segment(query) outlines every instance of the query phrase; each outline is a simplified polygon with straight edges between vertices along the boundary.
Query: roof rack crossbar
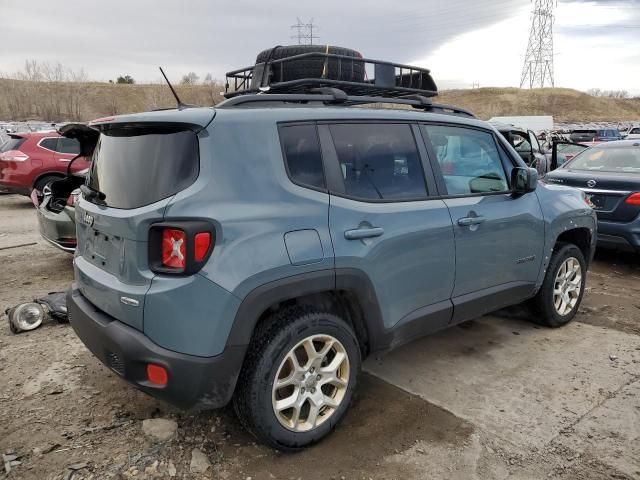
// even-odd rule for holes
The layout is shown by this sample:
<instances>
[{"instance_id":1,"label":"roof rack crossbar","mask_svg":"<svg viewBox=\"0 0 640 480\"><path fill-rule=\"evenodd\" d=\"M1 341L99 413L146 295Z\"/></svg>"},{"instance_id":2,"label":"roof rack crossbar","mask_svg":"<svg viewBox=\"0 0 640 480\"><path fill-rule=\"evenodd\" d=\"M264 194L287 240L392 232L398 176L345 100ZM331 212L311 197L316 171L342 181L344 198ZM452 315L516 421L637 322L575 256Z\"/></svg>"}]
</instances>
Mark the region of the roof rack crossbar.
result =
<instances>
[{"instance_id":1,"label":"roof rack crossbar","mask_svg":"<svg viewBox=\"0 0 640 480\"><path fill-rule=\"evenodd\" d=\"M433 103L427 98L422 96L394 97L359 96L347 95L344 91L334 88L320 88L314 91L318 93L285 94L249 94L232 97L219 104L215 108L225 108L236 107L244 105L264 103L283 103L316 104L361 105L378 103L408 105L426 112L435 112L476 118L470 111L457 107L443 104Z\"/></svg>"}]
</instances>

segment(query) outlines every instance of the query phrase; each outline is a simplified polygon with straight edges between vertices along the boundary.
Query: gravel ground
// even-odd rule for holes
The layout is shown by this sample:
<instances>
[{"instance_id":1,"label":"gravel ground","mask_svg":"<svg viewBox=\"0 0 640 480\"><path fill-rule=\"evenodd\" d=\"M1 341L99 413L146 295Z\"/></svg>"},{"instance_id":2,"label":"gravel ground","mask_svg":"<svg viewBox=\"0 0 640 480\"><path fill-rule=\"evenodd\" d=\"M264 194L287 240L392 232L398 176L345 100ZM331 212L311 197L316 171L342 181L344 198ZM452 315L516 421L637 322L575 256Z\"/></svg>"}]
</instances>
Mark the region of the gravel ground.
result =
<instances>
[{"instance_id":1,"label":"gravel ground","mask_svg":"<svg viewBox=\"0 0 640 480\"><path fill-rule=\"evenodd\" d=\"M15 459L9 474L0 467L0 478L17 479L191 478L236 479L291 479L554 478L617 479L640 478L640 461L637 454L640 443L640 257L603 252L598 257L589 275L587 295L575 326L581 354L572 364L557 364L561 372L585 371L591 368L587 360L609 354L602 351L600 341L610 332L624 353L624 362L607 358L603 360L611 371L625 380L621 387L596 387L597 404L558 431L529 447L501 433L531 421L529 412L507 411L493 418L495 429L475 417L473 406L437 401L438 394L477 401L469 378L478 372L452 369L457 358L473 358L474 365L492 367L487 353L467 344L477 336L497 335L490 318L458 327L427 341L402 348L397 355L369 361L366 371L386 370L383 377L403 388L392 385L369 373L363 373L359 393L343 424L324 442L299 454L282 454L261 446L242 430L230 409L200 413L182 413L128 386L97 361L83 346L68 325L49 323L30 333L11 335L5 314L0 317L0 451L6 460ZM37 234L35 211L26 197L0 195L0 308L5 308L46 293L66 289L72 279L71 256L48 246ZM523 355L539 350L543 342L561 330L538 330L519 321L515 311L501 314L498 324L515 331ZM430 365L425 363L423 346L446 345L436 356L441 376L435 370L429 381L442 386L433 398L410 386L413 378L425 380ZM564 385L554 386L550 380L540 397L569 398ZM526 375L513 368L512 384L525 389ZM404 356L409 363L402 372L393 372L394 363ZM572 348L572 330L556 343Z\"/></svg>"}]
</instances>

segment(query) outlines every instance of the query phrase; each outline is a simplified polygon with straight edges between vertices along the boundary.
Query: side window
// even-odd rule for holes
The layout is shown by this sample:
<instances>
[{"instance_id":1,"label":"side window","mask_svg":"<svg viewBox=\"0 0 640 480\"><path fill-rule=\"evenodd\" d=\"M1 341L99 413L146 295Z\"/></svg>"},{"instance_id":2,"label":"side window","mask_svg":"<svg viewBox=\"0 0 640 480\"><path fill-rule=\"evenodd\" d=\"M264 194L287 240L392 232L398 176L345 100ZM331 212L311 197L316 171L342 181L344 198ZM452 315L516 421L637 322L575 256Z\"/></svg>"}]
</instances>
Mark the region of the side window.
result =
<instances>
[{"instance_id":1,"label":"side window","mask_svg":"<svg viewBox=\"0 0 640 480\"><path fill-rule=\"evenodd\" d=\"M64 137L60 137L58 140L56 150L61 153L70 154L76 155L80 153L80 145L78 140Z\"/></svg>"},{"instance_id":2,"label":"side window","mask_svg":"<svg viewBox=\"0 0 640 480\"><path fill-rule=\"evenodd\" d=\"M520 134L515 132L511 132L511 136L514 148L519 153L527 153L527 154L531 153L532 149L531 143L525 137Z\"/></svg>"},{"instance_id":3,"label":"side window","mask_svg":"<svg viewBox=\"0 0 640 480\"><path fill-rule=\"evenodd\" d=\"M402 200L423 199L427 196L424 175L415 141L410 125L406 124L333 124L330 128L344 182L346 195L362 199L404 201Z\"/></svg>"},{"instance_id":4,"label":"side window","mask_svg":"<svg viewBox=\"0 0 640 480\"><path fill-rule=\"evenodd\" d=\"M436 154L447 189L449 195L458 195L509 191L509 186L499 153L492 134L477 130L460 127L428 125L425 127Z\"/></svg>"},{"instance_id":5,"label":"side window","mask_svg":"<svg viewBox=\"0 0 640 480\"><path fill-rule=\"evenodd\" d=\"M49 150L56 151L57 149L57 145L58 139L56 138L46 138L42 140L41 140L39 144L40 146Z\"/></svg>"},{"instance_id":6,"label":"side window","mask_svg":"<svg viewBox=\"0 0 640 480\"><path fill-rule=\"evenodd\" d=\"M279 130L280 138L283 150L288 173L292 181L296 183L311 187L325 189L325 183L321 151L315 125L311 124L302 125L282 126Z\"/></svg>"}]
</instances>

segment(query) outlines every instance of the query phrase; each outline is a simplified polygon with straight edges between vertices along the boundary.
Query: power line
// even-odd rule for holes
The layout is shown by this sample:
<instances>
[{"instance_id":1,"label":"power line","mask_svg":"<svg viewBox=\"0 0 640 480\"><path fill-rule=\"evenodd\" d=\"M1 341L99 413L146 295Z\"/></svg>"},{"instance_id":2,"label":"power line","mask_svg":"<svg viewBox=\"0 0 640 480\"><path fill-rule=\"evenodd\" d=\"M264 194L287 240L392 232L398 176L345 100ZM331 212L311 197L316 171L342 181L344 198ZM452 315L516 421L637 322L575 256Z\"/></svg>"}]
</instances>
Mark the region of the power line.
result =
<instances>
[{"instance_id":1,"label":"power line","mask_svg":"<svg viewBox=\"0 0 640 480\"><path fill-rule=\"evenodd\" d=\"M303 45L305 44L312 45L314 40L320 38L314 34L314 30L318 31L318 27L313 22L313 18L306 23L302 22L298 16L297 23L289 27L293 30L297 30L295 34L291 36L292 39L297 40L298 45Z\"/></svg>"},{"instance_id":2,"label":"power line","mask_svg":"<svg viewBox=\"0 0 640 480\"><path fill-rule=\"evenodd\" d=\"M535 0L535 4L533 14L529 39L522 71L520 86L522 88L528 80L529 88L550 86L554 87L553 44L553 29L554 17L553 12L554 4L554 0Z\"/></svg>"}]
</instances>

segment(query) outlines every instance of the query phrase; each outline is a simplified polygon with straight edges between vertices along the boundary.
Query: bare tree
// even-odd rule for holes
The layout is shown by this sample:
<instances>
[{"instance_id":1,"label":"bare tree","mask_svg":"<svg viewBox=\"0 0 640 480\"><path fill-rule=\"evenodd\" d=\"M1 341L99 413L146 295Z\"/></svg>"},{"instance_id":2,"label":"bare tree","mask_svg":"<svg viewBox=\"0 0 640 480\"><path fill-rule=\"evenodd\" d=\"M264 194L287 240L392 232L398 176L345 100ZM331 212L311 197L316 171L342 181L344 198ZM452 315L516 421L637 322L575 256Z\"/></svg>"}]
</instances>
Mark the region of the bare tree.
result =
<instances>
[{"instance_id":1,"label":"bare tree","mask_svg":"<svg viewBox=\"0 0 640 480\"><path fill-rule=\"evenodd\" d=\"M199 76L194 72L189 72L189 73L185 75L184 74L180 83L183 85L193 85L197 84L199 80Z\"/></svg>"}]
</instances>

